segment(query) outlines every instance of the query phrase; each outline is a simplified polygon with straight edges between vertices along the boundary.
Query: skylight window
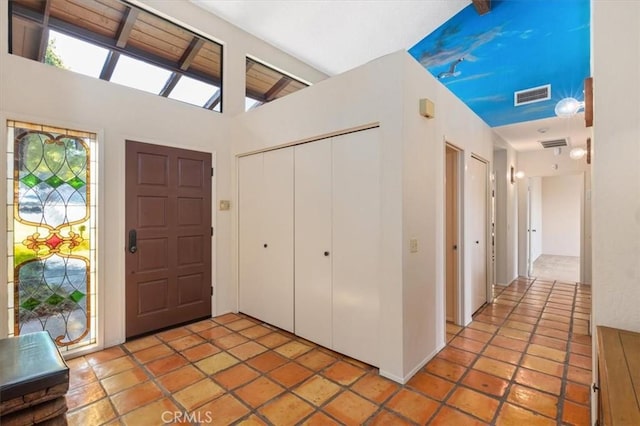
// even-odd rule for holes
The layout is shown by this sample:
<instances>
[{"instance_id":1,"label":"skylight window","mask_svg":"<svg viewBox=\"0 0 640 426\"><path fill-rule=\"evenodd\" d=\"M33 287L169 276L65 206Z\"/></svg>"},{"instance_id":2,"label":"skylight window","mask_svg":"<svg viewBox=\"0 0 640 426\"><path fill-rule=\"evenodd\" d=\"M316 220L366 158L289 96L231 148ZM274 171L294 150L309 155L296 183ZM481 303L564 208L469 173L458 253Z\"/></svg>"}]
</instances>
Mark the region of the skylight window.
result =
<instances>
[{"instance_id":1,"label":"skylight window","mask_svg":"<svg viewBox=\"0 0 640 426\"><path fill-rule=\"evenodd\" d=\"M257 106L260 102L261 101L258 101L249 97L245 97L245 111L248 111L253 108Z\"/></svg>"},{"instance_id":2,"label":"skylight window","mask_svg":"<svg viewBox=\"0 0 640 426\"><path fill-rule=\"evenodd\" d=\"M122 0L11 0L9 4L10 18L10 53L96 78L178 100L221 113L222 85L222 65L223 49L222 45Z\"/></svg>"},{"instance_id":3,"label":"skylight window","mask_svg":"<svg viewBox=\"0 0 640 426\"><path fill-rule=\"evenodd\" d=\"M246 57L246 74L245 111L256 107L282 97L309 86L309 84L266 65L254 59Z\"/></svg>"},{"instance_id":4,"label":"skylight window","mask_svg":"<svg viewBox=\"0 0 640 426\"><path fill-rule=\"evenodd\" d=\"M146 91L157 95L161 91L172 72L139 60L121 54L110 81L130 87Z\"/></svg>"},{"instance_id":5,"label":"skylight window","mask_svg":"<svg viewBox=\"0 0 640 426\"><path fill-rule=\"evenodd\" d=\"M182 76L176 85L170 93L168 98L179 100L194 105L205 107L208 101L218 92L219 88L213 85L205 83L189 77ZM220 102L218 101L213 109L219 111L220 106Z\"/></svg>"},{"instance_id":6,"label":"skylight window","mask_svg":"<svg viewBox=\"0 0 640 426\"><path fill-rule=\"evenodd\" d=\"M97 46L52 30L50 30L49 37L49 43L54 53L62 62L62 64L66 69L95 78L99 77L104 63L109 51L108 50Z\"/></svg>"}]
</instances>

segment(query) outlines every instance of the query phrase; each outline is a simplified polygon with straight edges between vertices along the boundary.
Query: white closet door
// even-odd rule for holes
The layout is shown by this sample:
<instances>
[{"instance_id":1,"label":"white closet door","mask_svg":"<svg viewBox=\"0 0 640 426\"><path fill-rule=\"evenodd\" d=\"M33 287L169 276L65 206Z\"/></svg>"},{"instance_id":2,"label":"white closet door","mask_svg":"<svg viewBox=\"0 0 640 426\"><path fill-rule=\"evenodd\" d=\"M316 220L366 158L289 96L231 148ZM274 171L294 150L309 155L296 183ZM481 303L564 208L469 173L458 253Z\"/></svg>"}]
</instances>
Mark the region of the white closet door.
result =
<instances>
[{"instance_id":1,"label":"white closet door","mask_svg":"<svg viewBox=\"0 0 640 426\"><path fill-rule=\"evenodd\" d=\"M263 293L263 278L262 273L264 261L261 211L263 204L263 154L258 154L239 158L239 165L238 181L239 189L239 311L258 318L263 318L264 314Z\"/></svg>"},{"instance_id":2,"label":"white closet door","mask_svg":"<svg viewBox=\"0 0 640 426\"><path fill-rule=\"evenodd\" d=\"M268 323L292 332L294 328L294 307L293 303L294 287L294 234L294 213L293 196L294 192L293 148L285 148L264 153L263 192L262 196L263 204L258 210L261 215L264 259L262 301L264 315L259 318Z\"/></svg>"},{"instance_id":3,"label":"white closet door","mask_svg":"<svg viewBox=\"0 0 640 426\"><path fill-rule=\"evenodd\" d=\"M295 334L327 347L332 347L332 330L331 265L333 255L331 236L332 189L331 184L331 139L295 146Z\"/></svg>"},{"instance_id":4,"label":"white closet door","mask_svg":"<svg viewBox=\"0 0 640 426\"><path fill-rule=\"evenodd\" d=\"M469 170L471 183L469 188L470 194L470 204L469 208L472 213L470 226L471 250L471 300L472 312L477 311L487 300L487 182L487 164L473 156L469 162Z\"/></svg>"},{"instance_id":5,"label":"white closet door","mask_svg":"<svg viewBox=\"0 0 640 426\"><path fill-rule=\"evenodd\" d=\"M379 281L381 212L380 183L381 176L380 144L378 130L374 129L349 134L333 138L332 150L333 186L333 254L333 349L374 365L378 365L379 297Z\"/></svg>"}]
</instances>

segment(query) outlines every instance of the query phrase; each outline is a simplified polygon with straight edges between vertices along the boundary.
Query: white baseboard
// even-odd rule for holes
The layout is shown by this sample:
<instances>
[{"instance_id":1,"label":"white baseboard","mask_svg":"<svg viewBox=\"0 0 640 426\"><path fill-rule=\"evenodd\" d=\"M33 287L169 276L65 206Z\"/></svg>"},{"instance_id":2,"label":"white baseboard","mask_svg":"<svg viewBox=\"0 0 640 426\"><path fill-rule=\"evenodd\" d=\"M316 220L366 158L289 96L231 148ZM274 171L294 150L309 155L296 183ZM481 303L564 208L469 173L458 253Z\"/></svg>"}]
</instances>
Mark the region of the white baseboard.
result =
<instances>
[{"instance_id":1,"label":"white baseboard","mask_svg":"<svg viewBox=\"0 0 640 426\"><path fill-rule=\"evenodd\" d=\"M389 373L382 370L378 370L380 375L396 382L404 385L421 369L432 359L434 358L436 354L442 350L446 346L443 344L440 346L421 361L407 374L403 377L398 376Z\"/></svg>"}]
</instances>

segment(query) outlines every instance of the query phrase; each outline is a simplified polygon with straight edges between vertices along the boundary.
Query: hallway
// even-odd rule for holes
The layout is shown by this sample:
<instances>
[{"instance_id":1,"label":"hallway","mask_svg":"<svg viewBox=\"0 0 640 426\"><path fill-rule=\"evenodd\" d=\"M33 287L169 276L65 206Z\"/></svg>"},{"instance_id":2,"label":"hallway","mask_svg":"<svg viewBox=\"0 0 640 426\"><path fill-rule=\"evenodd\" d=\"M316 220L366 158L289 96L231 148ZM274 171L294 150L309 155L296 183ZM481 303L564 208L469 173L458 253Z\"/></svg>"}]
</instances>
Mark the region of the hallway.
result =
<instances>
[{"instance_id":1,"label":"hallway","mask_svg":"<svg viewBox=\"0 0 640 426\"><path fill-rule=\"evenodd\" d=\"M332 425L336 424L401 425L408 424L463 425L588 425L591 372L591 339L587 332L591 298L589 286L550 281L518 279L505 288L499 287L493 304L485 306L468 328L447 325L448 345L403 387L379 376L376 369L241 315L230 314L163 332L69 361L72 387L67 395L69 425L123 424L128 425L161 424L185 412L197 414L202 424L287 425Z\"/></svg>"}]
</instances>

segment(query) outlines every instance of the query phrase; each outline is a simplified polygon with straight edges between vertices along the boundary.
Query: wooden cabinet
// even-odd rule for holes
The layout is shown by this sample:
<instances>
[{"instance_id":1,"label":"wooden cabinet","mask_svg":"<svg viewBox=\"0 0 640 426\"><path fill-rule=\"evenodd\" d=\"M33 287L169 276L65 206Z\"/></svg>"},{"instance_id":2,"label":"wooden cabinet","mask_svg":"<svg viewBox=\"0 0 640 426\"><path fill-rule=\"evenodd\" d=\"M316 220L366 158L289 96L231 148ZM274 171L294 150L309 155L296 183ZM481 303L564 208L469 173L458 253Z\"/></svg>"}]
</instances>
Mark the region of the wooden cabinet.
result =
<instances>
[{"instance_id":1,"label":"wooden cabinet","mask_svg":"<svg viewBox=\"0 0 640 426\"><path fill-rule=\"evenodd\" d=\"M379 282L381 211L380 177L381 172L380 143L377 128L241 158L239 174L240 206L240 310L324 346L374 365L378 365L379 299ZM284 317L271 311L294 312L291 328L284 327ZM269 245L268 250L261 246L262 240ZM272 246L279 254L269 254ZM291 239L292 247L284 244ZM276 173L278 178L267 176Z\"/></svg>"},{"instance_id":2,"label":"wooden cabinet","mask_svg":"<svg viewBox=\"0 0 640 426\"><path fill-rule=\"evenodd\" d=\"M284 149L243 157L239 161L239 273L239 305L240 311L288 331L293 331L293 212L293 149Z\"/></svg>"},{"instance_id":3,"label":"wooden cabinet","mask_svg":"<svg viewBox=\"0 0 640 426\"><path fill-rule=\"evenodd\" d=\"M599 378L598 415L600 426L615 426L640 425L640 333L601 326L597 326L598 348L598 374Z\"/></svg>"}]
</instances>

